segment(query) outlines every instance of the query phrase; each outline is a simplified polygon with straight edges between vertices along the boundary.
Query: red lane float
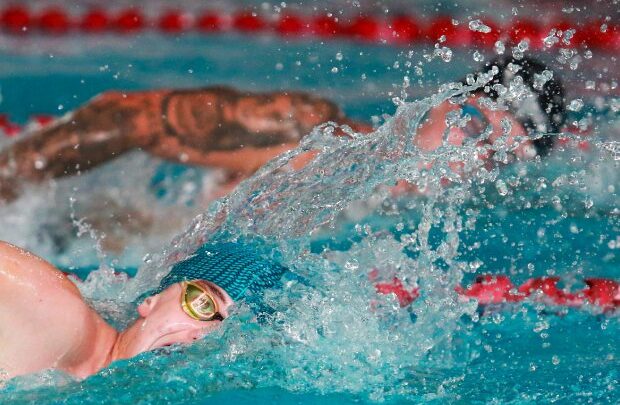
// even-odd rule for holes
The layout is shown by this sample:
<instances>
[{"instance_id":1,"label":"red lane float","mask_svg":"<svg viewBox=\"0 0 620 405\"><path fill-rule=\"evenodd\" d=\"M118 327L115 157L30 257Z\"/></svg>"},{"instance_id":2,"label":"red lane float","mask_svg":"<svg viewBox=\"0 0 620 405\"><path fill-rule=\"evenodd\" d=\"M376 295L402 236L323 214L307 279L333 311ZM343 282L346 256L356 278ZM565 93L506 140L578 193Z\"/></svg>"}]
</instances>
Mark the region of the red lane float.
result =
<instances>
[{"instance_id":1,"label":"red lane float","mask_svg":"<svg viewBox=\"0 0 620 405\"><path fill-rule=\"evenodd\" d=\"M233 17L233 27L239 31L249 33L254 33L263 30L267 28L267 23L259 16L254 13L245 12L241 12Z\"/></svg>"},{"instance_id":2,"label":"red lane float","mask_svg":"<svg viewBox=\"0 0 620 405\"><path fill-rule=\"evenodd\" d=\"M216 13L210 12L206 12L199 16L195 23L196 28L200 31L205 33L209 33L221 31L223 27L223 19Z\"/></svg>"},{"instance_id":3,"label":"red lane float","mask_svg":"<svg viewBox=\"0 0 620 405\"><path fill-rule=\"evenodd\" d=\"M541 277L529 279L517 287L512 282L507 275L479 275L471 284L465 287L459 285L455 289L456 293L464 299L472 299L477 301L479 305L518 303L527 300L555 306L572 307L581 307L585 305L595 306L605 311L613 311L620 307L620 283L611 279L601 278L588 278L584 280L586 287L582 290L573 292L558 288L559 277ZM417 299L420 295L419 287L407 288L397 276L388 281L379 281L379 269L373 269L368 275L370 281L374 284L376 292L383 295L394 294L398 300L401 307L406 307Z\"/></svg>"},{"instance_id":4,"label":"red lane float","mask_svg":"<svg viewBox=\"0 0 620 405\"><path fill-rule=\"evenodd\" d=\"M131 33L142 30L146 25L145 17L140 11L134 8L129 8L120 12L113 21L112 26L118 31L126 34Z\"/></svg>"},{"instance_id":5,"label":"red lane float","mask_svg":"<svg viewBox=\"0 0 620 405\"><path fill-rule=\"evenodd\" d=\"M37 27L44 32L54 34L64 34L72 27L72 22L67 14L60 7L51 7L45 10L37 17Z\"/></svg>"},{"instance_id":6,"label":"red lane float","mask_svg":"<svg viewBox=\"0 0 620 405\"><path fill-rule=\"evenodd\" d=\"M264 15L246 10L242 10L229 14L212 10L189 12L177 9L164 9L157 15L150 17L136 6L110 13L97 6L79 15L58 5L33 14L27 6L10 5L0 10L0 25L5 32L15 34L36 31L57 34L63 34L77 30L89 33L99 33L109 31L127 34L139 32L146 28L155 29L166 34L177 35L191 30L206 33L234 30L245 34L270 33L286 37L297 36L307 36L321 38L348 38L362 41L409 45L425 42L430 43L442 42L447 46L477 46L491 48L499 40L513 46L524 40L528 40L530 49L543 49L543 39L554 29L564 32L571 29L577 30L571 40L556 45L564 47L572 46L596 48L610 52L620 49L620 28L616 22L599 20L583 22L571 22L564 19L544 23L526 18L500 24L486 18L481 22L491 30L473 30L469 28L470 20L466 19L457 20L450 16L442 15L420 21L411 16L402 14L383 16L362 14L350 17L330 13L315 15L302 15L287 11L276 16Z\"/></svg>"},{"instance_id":7,"label":"red lane float","mask_svg":"<svg viewBox=\"0 0 620 405\"><path fill-rule=\"evenodd\" d=\"M440 16L432 21L425 31L425 37L432 42L440 42L444 39L447 46L467 46L471 45L472 33L466 22L459 22L448 16Z\"/></svg>"},{"instance_id":8,"label":"red lane float","mask_svg":"<svg viewBox=\"0 0 620 405\"><path fill-rule=\"evenodd\" d=\"M529 279L517 288L506 275L481 275L468 287L458 286L454 290L465 299L474 299L481 305L515 303L527 300L544 303L550 305L568 307L580 307L586 305L594 306L606 311L613 311L620 307L620 283L614 280L602 278L588 278L584 280L586 287L582 290L573 292L558 288L559 277L542 277ZM402 306L408 305L420 295L417 288L407 290L399 279L394 278L390 283L376 283L376 291L381 294L395 294Z\"/></svg>"},{"instance_id":9,"label":"red lane float","mask_svg":"<svg viewBox=\"0 0 620 405\"><path fill-rule=\"evenodd\" d=\"M509 37L512 45L516 45L523 41L528 41L530 47L537 50L543 46L543 40L547 35L549 31L543 32L543 28L533 21L525 19L523 20L517 20L513 22L509 29Z\"/></svg>"},{"instance_id":10,"label":"red lane float","mask_svg":"<svg viewBox=\"0 0 620 405\"><path fill-rule=\"evenodd\" d=\"M319 15L314 18L311 24L311 28L310 32L315 35L321 38L326 38L338 36L343 33L343 29L339 22L336 18L331 15Z\"/></svg>"},{"instance_id":11,"label":"red lane float","mask_svg":"<svg viewBox=\"0 0 620 405\"><path fill-rule=\"evenodd\" d=\"M18 135L21 131L21 127L13 123L9 120L8 116L4 114L0 114L0 132L6 134L4 135L10 137Z\"/></svg>"},{"instance_id":12,"label":"red lane float","mask_svg":"<svg viewBox=\"0 0 620 405\"><path fill-rule=\"evenodd\" d=\"M111 20L108 14L104 10L100 9L93 9L82 17L79 27L82 31L89 33L99 33L108 30L110 26Z\"/></svg>"},{"instance_id":13,"label":"red lane float","mask_svg":"<svg viewBox=\"0 0 620 405\"><path fill-rule=\"evenodd\" d=\"M162 32L169 33L179 33L188 30L191 26L191 21L189 16L180 11L176 10L171 10L166 12L159 18L157 26Z\"/></svg>"},{"instance_id":14,"label":"red lane float","mask_svg":"<svg viewBox=\"0 0 620 405\"><path fill-rule=\"evenodd\" d=\"M392 19L391 25L394 41L401 44L408 44L417 42L421 40L423 35L423 31L421 26L414 18L404 15L399 15Z\"/></svg>"},{"instance_id":15,"label":"red lane float","mask_svg":"<svg viewBox=\"0 0 620 405\"><path fill-rule=\"evenodd\" d=\"M276 23L275 28L276 32L284 36L298 36L304 34L309 25L304 21L302 17L294 14L283 14Z\"/></svg>"},{"instance_id":16,"label":"red lane float","mask_svg":"<svg viewBox=\"0 0 620 405\"><path fill-rule=\"evenodd\" d=\"M0 21L3 28L7 31L14 34L25 33L30 28L32 19L30 15L29 11L26 7L15 5L17 6L10 6L4 9L0 16Z\"/></svg>"}]
</instances>

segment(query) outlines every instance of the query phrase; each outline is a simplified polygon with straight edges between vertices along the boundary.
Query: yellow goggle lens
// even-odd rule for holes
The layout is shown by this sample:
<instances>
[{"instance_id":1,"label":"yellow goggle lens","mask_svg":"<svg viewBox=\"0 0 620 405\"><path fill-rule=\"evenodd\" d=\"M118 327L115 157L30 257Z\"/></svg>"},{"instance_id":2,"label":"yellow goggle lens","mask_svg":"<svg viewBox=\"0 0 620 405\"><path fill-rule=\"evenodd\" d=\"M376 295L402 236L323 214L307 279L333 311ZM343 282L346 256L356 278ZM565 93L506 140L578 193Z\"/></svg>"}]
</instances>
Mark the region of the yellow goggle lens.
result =
<instances>
[{"instance_id":1,"label":"yellow goggle lens","mask_svg":"<svg viewBox=\"0 0 620 405\"><path fill-rule=\"evenodd\" d=\"M191 317L197 320L205 321L212 320L216 317L218 309L217 305L211 295L197 284L191 283L187 283L184 288L182 299L182 306L185 312Z\"/></svg>"}]
</instances>

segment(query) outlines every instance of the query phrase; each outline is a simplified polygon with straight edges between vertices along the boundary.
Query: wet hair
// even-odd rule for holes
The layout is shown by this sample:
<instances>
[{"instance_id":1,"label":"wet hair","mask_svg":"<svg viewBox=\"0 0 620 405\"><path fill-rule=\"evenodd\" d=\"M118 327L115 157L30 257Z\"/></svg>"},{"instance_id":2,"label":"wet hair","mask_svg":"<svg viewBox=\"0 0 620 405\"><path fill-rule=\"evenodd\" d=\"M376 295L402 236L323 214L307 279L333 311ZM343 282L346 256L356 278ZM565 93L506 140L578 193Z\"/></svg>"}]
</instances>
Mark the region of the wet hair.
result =
<instances>
[{"instance_id":1,"label":"wet hair","mask_svg":"<svg viewBox=\"0 0 620 405\"><path fill-rule=\"evenodd\" d=\"M492 87L496 84L507 86L515 76L520 76L523 80L523 84L528 87L535 97L540 117L537 121L533 115L515 113L517 119L529 133L535 132L545 134L533 141L537 153L542 156L548 154L554 143L556 136L550 134L558 133L566 120L565 97L564 86L554 73L552 77L547 73L546 81L538 79L537 85L535 86L538 77L550 71L548 67L538 60L525 56L519 59L509 56L495 58L484 65L480 72L487 72L495 65L499 71L494 75L492 80L480 90L494 100L499 99L499 93Z\"/></svg>"}]
</instances>

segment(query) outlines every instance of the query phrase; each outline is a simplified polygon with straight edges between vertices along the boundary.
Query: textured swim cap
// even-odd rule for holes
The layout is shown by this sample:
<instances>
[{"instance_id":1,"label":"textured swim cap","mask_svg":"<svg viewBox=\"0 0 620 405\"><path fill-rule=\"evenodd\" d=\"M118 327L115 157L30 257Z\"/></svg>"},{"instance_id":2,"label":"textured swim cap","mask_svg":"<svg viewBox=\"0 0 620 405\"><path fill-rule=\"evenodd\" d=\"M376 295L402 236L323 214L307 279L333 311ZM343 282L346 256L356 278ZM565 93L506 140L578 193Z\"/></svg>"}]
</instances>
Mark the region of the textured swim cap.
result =
<instances>
[{"instance_id":1,"label":"textured swim cap","mask_svg":"<svg viewBox=\"0 0 620 405\"><path fill-rule=\"evenodd\" d=\"M530 97L520 97L519 102L512 102L509 106L517 119L529 132L535 132L539 134L558 133L566 119L565 101L564 96L565 92L562 83L551 71L548 67L534 59L525 56L519 59L512 57L499 57L486 63L485 68L496 66L499 70L488 84L488 95L496 101L500 96L493 86L498 83L508 88L516 76L520 76L523 83L530 93ZM546 155L555 142L555 136L546 135L533 140L533 143L539 155Z\"/></svg>"},{"instance_id":2,"label":"textured swim cap","mask_svg":"<svg viewBox=\"0 0 620 405\"><path fill-rule=\"evenodd\" d=\"M289 270L279 264L265 258L258 254L256 247L242 243L225 242L221 243L208 243L202 246L191 256L173 266L169 274L162 279L159 286L152 294L157 294L173 284L184 281L199 280L204 280L212 282L224 290L234 300L240 299L249 291L255 299L259 297L265 289L277 286L283 274Z\"/></svg>"}]
</instances>

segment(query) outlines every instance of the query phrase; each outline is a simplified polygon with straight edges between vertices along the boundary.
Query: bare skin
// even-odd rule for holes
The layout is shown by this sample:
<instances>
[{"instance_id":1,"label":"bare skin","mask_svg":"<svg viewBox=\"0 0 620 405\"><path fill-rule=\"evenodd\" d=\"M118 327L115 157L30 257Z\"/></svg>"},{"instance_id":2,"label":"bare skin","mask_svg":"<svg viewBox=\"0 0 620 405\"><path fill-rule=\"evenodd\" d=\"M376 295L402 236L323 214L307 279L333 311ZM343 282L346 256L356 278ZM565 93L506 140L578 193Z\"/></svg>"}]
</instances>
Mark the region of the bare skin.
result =
<instances>
[{"instance_id":1,"label":"bare skin","mask_svg":"<svg viewBox=\"0 0 620 405\"><path fill-rule=\"evenodd\" d=\"M61 119L20 141L0 153L0 200L9 201L19 196L22 182L40 182L53 178L76 174L97 166L133 149L142 149L156 156L177 162L224 168L230 173L231 181L236 182L252 173L273 157L296 146L301 138L319 124L330 121L349 125L357 130L368 131L371 127L347 119L337 106L330 101L301 92L255 93L241 92L227 87L214 87L197 90L160 90L130 93L106 92Z\"/></svg>"},{"instance_id":2,"label":"bare skin","mask_svg":"<svg viewBox=\"0 0 620 405\"><path fill-rule=\"evenodd\" d=\"M79 378L84 378L109 365L112 361L132 357L142 352L177 343L191 343L218 327L221 321L199 321L189 317L181 308L180 301L182 287L178 282L156 295L149 297L138 306L138 319L124 331L119 332L109 325L91 308L86 304L75 285L61 272L47 262L31 253L0 241L0 346L0 381L17 376L48 369L60 370ZM223 318L228 317L228 309L233 303L225 291L211 283L202 282L216 301Z\"/></svg>"}]
</instances>

